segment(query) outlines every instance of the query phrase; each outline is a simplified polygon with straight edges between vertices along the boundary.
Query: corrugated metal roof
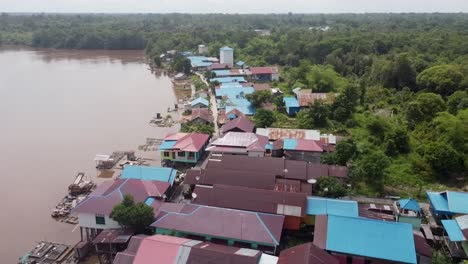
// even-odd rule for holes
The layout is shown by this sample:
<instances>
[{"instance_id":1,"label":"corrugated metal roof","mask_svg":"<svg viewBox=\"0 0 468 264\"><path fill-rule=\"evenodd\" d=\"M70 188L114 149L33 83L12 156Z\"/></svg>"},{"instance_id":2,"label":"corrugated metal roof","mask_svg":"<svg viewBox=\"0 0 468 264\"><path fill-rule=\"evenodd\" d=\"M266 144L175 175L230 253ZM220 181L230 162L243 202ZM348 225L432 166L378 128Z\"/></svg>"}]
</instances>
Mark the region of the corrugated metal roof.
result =
<instances>
[{"instance_id":1,"label":"corrugated metal roof","mask_svg":"<svg viewBox=\"0 0 468 264\"><path fill-rule=\"evenodd\" d=\"M330 94L326 93L312 93L312 91L310 90L302 90L298 93L297 98L298 101L300 106L303 107L308 106L314 102L314 101L319 100L326 101L329 97L330 99Z\"/></svg>"},{"instance_id":2,"label":"corrugated metal roof","mask_svg":"<svg viewBox=\"0 0 468 264\"><path fill-rule=\"evenodd\" d=\"M354 217L358 217L359 215L358 203L356 201L352 201L333 199L324 198L316 197L307 197L307 209L306 211L307 215L333 215Z\"/></svg>"},{"instance_id":3,"label":"corrugated metal roof","mask_svg":"<svg viewBox=\"0 0 468 264\"><path fill-rule=\"evenodd\" d=\"M145 264L154 262L157 258L157 262L162 263L177 263L179 255L180 248L186 243L191 240L183 238L168 236L156 235L149 237L145 238L141 243L137 253L134 259L134 264Z\"/></svg>"},{"instance_id":4,"label":"corrugated metal roof","mask_svg":"<svg viewBox=\"0 0 468 264\"><path fill-rule=\"evenodd\" d=\"M133 264L134 258L143 239L147 237L146 235L137 235L132 237L127 247L124 251L120 252L118 252L114 259L113 264Z\"/></svg>"},{"instance_id":5,"label":"corrugated metal roof","mask_svg":"<svg viewBox=\"0 0 468 264\"><path fill-rule=\"evenodd\" d=\"M398 201L401 209L405 209L414 211L418 212L422 210L421 209L418 203L418 202L413 199L409 198L410 199L401 199Z\"/></svg>"},{"instance_id":6,"label":"corrugated metal roof","mask_svg":"<svg viewBox=\"0 0 468 264\"><path fill-rule=\"evenodd\" d=\"M256 133L261 135L266 136L271 140L285 139L289 138L290 139L301 139L316 140L320 140L320 131L316 130L295 129L275 128L259 128Z\"/></svg>"},{"instance_id":7,"label":"corrugated metal roof","mask_svg":"<svg viewBox=\"0 0 468 264\"><path fill-rule=\"evenodd\" d=\"M283 149L286 150L306 151L315 152L321 152L325 151L318 145L316 141L312 140L298 139L291 139L287 138L285 139L284 140Z\"/></svg>"},{"instance_id":8,"label":"corrugated metal roof","mask_svg":"<svg viewBox=\"0 0 468 264\"><path fill-rule=\"evenodd\" d=\"M194 108L196 109L192 109L191 117L191 121L193 121L199 119L209 123L212 123L214 119L212 114L208 108Z\"/></svg>"},{"instance_id":9,"label":"corrugated metal roof","mask_svg":"<svg viewBox=\"0 0 468 264\"><path fill-rule=\"evenodd\" d=\"M175 141L163 141L159 148L161 150L163 150L172 149L173 147L177 142L178 141L173 140Z\"/></svg>"},{"instance_id":10,"label":"corrugated metal roof","mask_svg":"<svg viewBox=\"0 0 468 264\"><path fill-rule=\"evenodd\" d=\"M412 227L410 224L389 222L360 218L328 215L327 230L326 249L331 251L380 259L410 263L416 263L416 257L415 246ZM316 225L316 229L325 227Z\"/></svg>"},{"instance_id":11,"label":"corrugated metal roof","mask_svg":"<svg viewBox=\"0 0 468 264\"><path fill-rule=\"evenodd\" d=\"M285 107L289 108L294 107L300 107L298 100L294 97L283 97L283 102L285 103Z\"/></svg>"},{"instance_id":12,"label":"corrugated metal roof","mask_svg":"<svg viewBox=\"0 0 468 264\"><path fill-rule=\"evenodd\" d=\"M212 65L212 63L209 59L208 57L200 56L188 56L187 59L189 59L191 63L192 67L208 67Z\"/></svg>"},{"instance_id":13,"label":"corrugated metal roof","mask_svg":"<svg viewBox=\"0 0 468 264\"><path fill-rule=\"evenodd\" d=\"M219 151L218 147L227 148L226 150L233 148L232 151L239 150L244 152L253 151L265 151L265 146L268 142L268 138L253 133L229 132L221 138L216 139L215 141L211 142L209 146L206 150L209 151Z\"/></svg>"},{"instance_id":14,"label":"corrugated metal roof","mask_svg":"<svg viewBox=\"0 0 468 264\"><path fill-rule=\"evenodd\" d=\"M427 195L430 201L433 208L438 212L444 213L461 214L468 214L468 193L448 191L444 192L439 192L441 193L433 192L427 192Z\"/></svg>"},{"instance_id":15,"label":"corrugated metal roof","mask_svg":"<svg viewBox=\"0 0 468 264\"><path fill-rule=\"evenodd\" d=\"M172 150L172 149L176 150L193 152L197 152L201 150L204 145L208 142L210 136L206 134L196 133L177 133L166 136L165 141L161 144L160 149L163 150ZM177 140L174 144L174 140ZM169 141L170 143L165 144Z\"/></svg>"},{"instance_id":16,"label":"corrugated metal roof","mask_svg":"<svg viewBox=\"0 0 468 264\"><path fill-rule=\"evenodd\" d=\"M198 104L202 104L206 106L209 106L209 104L208 100L204 99L206 98L199 97L195 99L191 102L191 106L194 106Z\"/></svg>"},{"instance_id":17,"label":"corrugated metal roof","mask_svg":"<svg viewBox=\"0 0 468 264\"><path fill-rule=\"evenodd\" d=\"M123 179L129 179L150 180L166 182L172 185L175 179L177 172L176 170L172 168L147 166L134 166L126 165L120 177Z\"/></svg>"},{"instance_id":18,"label":"corrugated metal roof","mask_svg":"<svg viewBox=\"0 0 468 264\"><path fill-rule=\"evenodd\" d=\"M285 216L221 208L205 206L190 204L192 205L184 205L191 207L190 213L179 213L167 212L152 224L153 227L177 231L186 233L206 235L226 239L231 239L251 242L274 246L279 245L284 219Z\"/></svg>"},{"instance_id":19,"label":"corrugated metal roof","mask_svg":"<svg viewBox=\"0 0 468 264\"><path fill-rule=\"evenodd\" d=\"M216 82L223 83L240 83L247 82L244 77L241 77L238 76L234 77L222 77L214 78L210 79L211 84L212 83Z\"/></svg>"},{"instance_id":20,"label":"corrugated metal roof","mask_svg":"<svg viewBox=\"0 0 468 264\"><path fill-rule=\"evenodd\" d=\"M300 208L299 215L294 215L287 212L279 214L298 216L305 216L306 200L306 194L302 193L297 193L251 188L235 186L221 185L216 184L212 187L208 187L197 185L194 191L197 195L197 199L194 199L194 203L204 205L219 207L236 209L260 212L277 214L279 204L293 206Z\"/></svg>"},{"instance_id":21,"label":"corrugated metal roof","mask_svg":"<svg viewBox=\"0 0 468 264\"><path fill-rule=\"evenodd\" d=\"M210 69L214 70L219 69L229 69L230 67L230 65L225 63L213 63L210 67Z\"/></svg>"},{"instance_id":22,"label":"corrugated metal roof","mask_svg":"<svg viewBox=\"0 0 468 264\"><path fill-rule=\"evenodd\" d=\"M467 239L465 238L463 233L458 224L456 220L441 220L442 223L444 228L447 233L450 240L450 241L455 242L466 241Z\"/></svg>"},{"instance_id":23,"label":"corrugated metal roof","mask_svg":"<svg viewBox=\"0 0 468 264\"><path fill-rule=\"evenodd\" d=\"M244 131L242 132L247 132L252 133L254 129L255 125L254 123L245 117L241 116L237 118L230 121L221 127L221 129L222 133L226 133L234 129L238 129Z\"/></svg>"},{"instance_id":24,"label":"corrugated metal roof","mask_svg":"<svg viewBox=\"0 0 468 264\"><path fill-rule=\"evenodd\" d=\"M250 69L251 73L255 75L258 74L274 74L278 73L278 68L276 67L251 67Z\"/></svg>"},{"instance_id":25,"label":"corrugated metal roof","mask_svg":"<svg viewBox=\"0 0 468 264\"><path fill-rule=\"evenodd\" d=\"M278 264L339 264L338 259L331 255L327 252L319 248L312 243L306 243L297 246L286 249L281 252L278 260Z\"/></svg>"},{"instance_id":26,"label":"corrugated metal roof","mask_svg":"<svg viewBox=\"0 0 468 264\"><path fill-rule=\"evenodd\" d=\"M149 197L162 197L166 191L170 186L168 182L154 181L145 181L134 179L118 179L113 181L108 181L101 184L84 200L73 209L72 213L86 213L110 215L112 208L123 200L124 195L129 195L133 196L135 202L144 202Z\"/></svg>"}]
</instances>

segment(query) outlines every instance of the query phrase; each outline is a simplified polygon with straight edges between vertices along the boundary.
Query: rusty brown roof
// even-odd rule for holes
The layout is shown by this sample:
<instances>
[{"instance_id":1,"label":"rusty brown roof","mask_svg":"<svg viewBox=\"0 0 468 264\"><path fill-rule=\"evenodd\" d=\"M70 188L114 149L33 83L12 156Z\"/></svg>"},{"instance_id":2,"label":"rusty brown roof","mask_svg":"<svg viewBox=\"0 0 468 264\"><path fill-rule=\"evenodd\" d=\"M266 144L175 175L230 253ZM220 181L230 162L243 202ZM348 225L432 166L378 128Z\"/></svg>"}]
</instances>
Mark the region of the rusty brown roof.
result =
<instances>
[{"instance_id":1,"label":"rusty brown roof","mask_svg":"<svg viewBox=\"0 0 468 264\"><path fill-rule=\"evenodd\" d=\"M285 215L301 216L301 217L305 216L305 211L307 204L307 195L303 193L298 193L251 188L234 186L220 185L216 184L212 186L203 186L197 185L194 190L194 193L196 193L197 197L193 202L197 204L227 208L277 214L279 204L299 207L301 210L299 215L285 213Z\"/></svg>"},{"instance_id":2,"label":"rusty brown roof","mask_svg":"<svg viewBox=\"0 0 468 264\"><path fill-rule=\"evenodd\" d=\"M224 125L222 126L221 131L222 133L226 133L232 131L239 131L248 132L250 133L254 131L255 124L244 116L241 116L237 118L230 121Z\"/></svg>"},{"instance_id":3,"label":"rusty brown roof","mask_svg":"<svg viewBox=\"0 0 468 264\"><path fill-rule=\"evenodd\" d=\"M312 93L312 91L310 90L301 90L297 96L297 98L301 107L308 106L317 100L327 101L331 96L327 93Z\"/></svg>"},{"instance_id":4,"label":"rusty brown roof","mask_svg":"<svg viewBox=\"0 0 468 264\"><path fill-rule=\"evenodd\" d=\"M278 264L339 264L338 259L330 254L324 250L316 246L312 243L307 243L292 247L285 250L281 251L278 261Z\"/></svg>"},{"instance_id":5,"label":"rusty brown roof","mask_svg":"<svg viewBox=\"0 0 468 264\"><path fill-rule=\"evenodd\" d=\"M210 123L213 122L213 118L212 114L209 109L205 108L194 108L193 110L192 108L191 121L193 121L197 119L201 119L205 121Z\"/></svg>"}]
</instances>

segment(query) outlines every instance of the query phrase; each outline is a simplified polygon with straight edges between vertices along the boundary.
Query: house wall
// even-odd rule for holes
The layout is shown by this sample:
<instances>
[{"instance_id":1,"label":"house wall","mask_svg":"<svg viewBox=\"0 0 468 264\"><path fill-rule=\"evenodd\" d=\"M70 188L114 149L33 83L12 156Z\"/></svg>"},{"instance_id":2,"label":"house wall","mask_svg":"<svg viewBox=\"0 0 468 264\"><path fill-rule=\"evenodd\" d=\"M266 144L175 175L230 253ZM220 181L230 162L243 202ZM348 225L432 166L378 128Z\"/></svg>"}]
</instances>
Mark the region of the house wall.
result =
<instances>
[{"instance_id":1,"label":"house wall","mask_svg":"<svg viewBox=\"0 0 468 264\"><path fill-rule=\"evenodd\" d=\"M279 81L279 74L272 74L271 77L271 81Z\"/></svg>"},{"instance_id":2,"label":"house wall","mask_svg":"<svg viewBox=\"0 0 468 264\"><path fill-rule=\"evenodd\" d=\"M249 151L248 154L248 156L253 157L263 157L265 156L265 152Z\"/></svg>"},{"instance_id":3,"label":"house wall","mask_svg":"<svg viewBox=\"0 0 468 264\"><path fill-rule=\"evenodd\" d=\"M183 152L183 155L185 156L180 156L177 154L181 152L179 151L161 151L161 159L163 160L167 160L176 162L191 163L196 163L200 158L203 153L203 149L198 152L194 153L194 157L193 159L189 159L189 152ZM169 157L165 157L164 154L164 152L169 152L170 154L170 156Z\"/></svg>"},{"instance_id":4,"label":"house wall","mask_svg":"<svg viewBox=\"0 0 468 264\"><path fill-rule=\"evenodd\" d=\"M109 217L105 215L105 225L101 225L96 223L96 214L79 213L78 216L79 227L84 227L98 229L108 229L121 228L121 226L115 221Z\"/></svg>"},{"instance_id":5,"label":"house wall","mask_svg":"<svg viewBox=\"0 0 468 264\"><path fill-rule=\"evenodd\" d=\"M421 223L421 218L417 217L411 217L402 215L398 215L397 218L397 220L398 222L407 223L411 224L413 227L413 229L419 230Z\"/></svg>"},{"instance_id":6,"label":"house wall","mask_svg":"<svg viewBox=\"0 0 468 264\"><path fill-rule=\"evenodd\" d=\"M286 110L288 114L288 115L293 116L297 114L300 110L300 107L287 107Z\"/></svg>"},{"instance_id":7,"label":"house wall","mask_svg":"<svg viewBox=\"0 0 468 264\"><path fill-rule=\"evenodd\" d=\"M198 103L190 107L193 109L200 108L207 108L207 106L201 103Z\"/></svg>"},{"instance_id":8,"label":"house wall","mask_svg":"<svg viewBox=\"0 0 468 264\"><path fill-rule=\"evenodd\" d=\"M300 151L290 150L285 150L284 152L284 156L288 159L294 160L307 161L316 164L320 164L320 160L322 153L320 152Z\"/></svg>"}]
</instances>

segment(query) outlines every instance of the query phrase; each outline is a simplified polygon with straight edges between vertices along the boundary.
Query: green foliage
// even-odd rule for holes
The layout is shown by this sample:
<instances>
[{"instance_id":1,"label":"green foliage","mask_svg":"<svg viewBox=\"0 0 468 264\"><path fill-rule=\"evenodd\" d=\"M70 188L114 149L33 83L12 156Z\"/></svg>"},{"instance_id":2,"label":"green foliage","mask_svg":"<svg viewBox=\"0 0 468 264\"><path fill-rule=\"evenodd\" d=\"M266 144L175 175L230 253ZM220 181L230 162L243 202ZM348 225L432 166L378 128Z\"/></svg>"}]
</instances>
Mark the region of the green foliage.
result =
<instances>
[{"instance_id":1,"label":"green foliage","mask_svg":"<svg viewBox=\"0 0 468 264\"><path fill-rule=\"evenodd\" d=\"M269 127L276 121L274 113L272 111L264 109L258 109L255 114L254 113L253 119L257 128L264 128Z\"/></svg>"},{"instance_id":2,"label":"green foliage","mask_svg":"<svg viewBox=\"0 0 468 264\"><path fill-rule=\"evenodd\" d=\"M263 104L268 103L272 101L272 96L271 91L267 90L262 90L264 91L256 91L250 94L248 94L246 95L246 99L251 103L253 107L257 108L262 106Z\"/></svg>"},{"instance_id":3,"label":"green foliage","mask_svg":"<svg viewBox=\"0 0 468 264\"><path fill-rule=\"evenodd\" d=\"M447 103L448 109L448 110L451 114L456 115L459 110L467 109L468 107L468 92L466 91L457 91L448 97Z\"/></svg>"},{"instance_id":4,"label":"green foliage","mask_svg":"<svg viewBox=\"0 0 468 264\"><path fill-rule=\"evenodd\" d=\"M435 117L436 113L443 111L446 109L445 103L441 96L433 93L420 93L416 99L408 104L407 111L407 119L409 123L413 128L415 124L424 121L428 121Z\"/></svg>"},{"instance_id":5,"label":"green foliage","mask_svg":"<svg viewBox=\"0 0 468 264\"><path fill-rule=\"evenodd\" d=\"M464 161L462 156L454 149L450 146L442 142L434 142L436 143L431 143L425 147L423 155L425 161L430 165L432 169L435 173L441 180L445 180L454 173L458 173L464 171Z\"/></svg>"},{"instance_id":6,"label":"green foliage","mask_svg":"<svg viewBox=\"0 0 468 264\"><path fill-rule=\"evenodd\" d=\"M191 77L192 84L195 86L196 91L203 90L207 89L208 87L200 78L198 75L195 75Z\"/></svg>"},{"instance_id":7,"label":"green foliage","mask_svg":"<svg viewBox=\"0 0 468 264\"><path fill-rule=\"evenodd\" d=\"M175 72L182 72L188 75L191 73L191 61L186 58L179 54L180 55L175 56L170 66L171 70Z\"/></svg>"},{"instance_id":8,"label":"green foliage","mask_svg":"<svg viewBox=\"0 0 468 264\"><path fill-rule=\"evenodd\" d=\"M299 67L292 69L289 73L289 79L296 82L301 82L295 84L295 87L309 88L314 92L318 92L325 93L334 91L338 91L345 87L347 83L346 79L344 78L338 73L332 67L328 65L310 65L307 61L303 61Z\"/></svg>"},{"instance_id":9,"label":"green foliage","mask_svg":"<svg viewBox=\"0 0 468 264\"><path fill-rule=\"evenodd\" d=\"M410 150L409 139L409 135L407 130L402 127L398 127L394 128L385 135L385 153L389 156L396 156L399 154L404 154L409 152Z\"/></svg>"},{"instance_id":10,"label":"green foliage","mask_svg":"<svg viewBox=\"0 0 468 264\"><path fill-rule=\"evenodd\" d=\"M390 165L390 161L387 157L382 151L378 150L367 149L362 153L360 154L358 159L352 164L350 171L350 177L353 182L363 182L372 187L377 191L382 192L387 175L385 169Z\"/></svg>"},{"instance_id":11,"label":"green foliage","mask_svg":"<svg viewBox=\"0 0 468 264\"><path fill-rule=\"evenodd\" d=\"M445 255L443 252L439 251L434 251L432 256L431 263L434 264L452 264L454 263L450 257L450 256Z\"/></svg>"},{"instance_id":12,"label":"green foliage","mask_svg":"<svg viewBox=\"0 0 468 264\"><path fill-rule=\"evenodd\" d=\"M332 119L342 122L344 122L348 120L354 112L357 105L358 105L358 101L360 96L359 94L359 90L357 86L353 84L350 84L345 87L343 91L336 99L332 106Z\"/></svg>"},{"instance_id":13,"label":"green foliage","mask_svg":"<svg viewBox=\"0 0 468 264\"><path fill-rule=\"evenodd\" d=\"M285 102L284 104L283 98L285 97L281 96L275 96L274 98L273 96L272 102L276 107L276 111L277 111L281 113L286 113Z\"/></svg>"},{"instance_id":14,"label":"green foliage","mask_svg":"<svg viewBox=\"0 0 468 264\"><path fill-rule=\"evenodd\" d=\"M130 195L125 195L122 202L114 207L111 213L110 217L119 223L121 226L129 228L134 228L137 233L141 233L154 221L154 217L153 208L143 203L135 203L133 197Z\"/></svg>"},{"instance_id":15,"label":"green foliage","mask_svg":"<svg viewBox=\"0 0 468 264\"><path fill-rule=\"evenodd\" d=\"M296 118L299 128L308 129L319 128L326 127L328 118L330 111L330 107L321 100L316 100L307 108L302 110L298 113Z\"/></svg>"},{"instance_id":16,"label":"green foliage","mask_svg":"<svg viewBox=\"0 0 468 264\"><path fill-rule=\"evenodd\" d=\"M462 87L462 84L464 77L463 73L458 65L450 65L440 65L429 68L420 73L417 77L417 83L420 88L424 90L442 95L447 96L458 90L462 90L468 87Z\"/></svg>"},{"instance_id":17,"label":"green foliage","mask_svg":"<svg viewBox=\"0 0 468 264\"><path fill-rule=\"evenodd\" d=\"M384 59L378 60L373 64L372 73L372 79L382 85L386 87L390 87L400 89L406 87L414 88L416 81L416 72L410 62L407 54L401 54L390 60Z\"/></svg>"},{"instance_id":18,"label":"green foliage","mask_svg":"<svg viewBox=\"0 0 468 264\"><path fill-rule=\"evenodd\" d=\"M345 196L347 194L347 190L346 189L341 182L339 182L336 178L330 177L320 177L315 185L316 195L318 196L332 198L337 198Z\"/></svg>"},{"instance_id":19,"label":"green foliage","mask_svg":"<svg viewBox=\"0 0 468 264\"><path fill-rule=\"evenodd\" d=\"M191 132L197 133L201 133L211 135L214 133L214 129L213 124L207 124L189 123L185 123L181 125L181 129L180 131L184 133L193 133Z\"/></svg>"},{"instance_id":20,"label":"green foliage","mask_svg":"<svg viewBox=\"0 0 468 264\"><path fill-rule=\"evenodd\" d=\"M354 158L357 154L358 151L357 146L354 140L352 139L348 139L340 141L336 144L336 148L334 152L322 156L322 161L323 163L332 165L335 164L343 166L346 166L348 162Z\"/></svg>"}]
</instances>

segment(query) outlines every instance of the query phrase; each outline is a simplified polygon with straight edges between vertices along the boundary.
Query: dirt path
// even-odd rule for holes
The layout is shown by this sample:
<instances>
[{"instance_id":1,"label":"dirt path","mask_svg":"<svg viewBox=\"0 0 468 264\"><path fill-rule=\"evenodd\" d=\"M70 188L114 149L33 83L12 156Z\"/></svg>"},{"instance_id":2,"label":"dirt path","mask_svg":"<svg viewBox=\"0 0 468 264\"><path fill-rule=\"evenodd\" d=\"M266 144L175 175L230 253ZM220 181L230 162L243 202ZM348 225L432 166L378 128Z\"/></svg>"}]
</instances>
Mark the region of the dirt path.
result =
<instances>
[{"instance_id":1,"label":"dirt path","mask_svg":"<svg viewBox=\"0 0 468 264\"><path fill-rule=\"evenodd\" d=\"M216 98L211 89L209 89L210 101L210 109L212 113L214 122L215 123L214 128L215 128L215 132L213 136L214 138L218 138L220 134L219 129L217 123L218 118L218 114ZM205 77L201 74L200 73L196 73L205 84L209 87L209 84Z\"/></svg>"}]
</instances>

